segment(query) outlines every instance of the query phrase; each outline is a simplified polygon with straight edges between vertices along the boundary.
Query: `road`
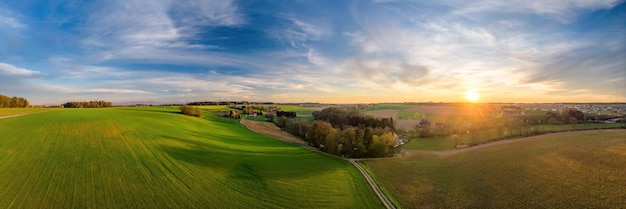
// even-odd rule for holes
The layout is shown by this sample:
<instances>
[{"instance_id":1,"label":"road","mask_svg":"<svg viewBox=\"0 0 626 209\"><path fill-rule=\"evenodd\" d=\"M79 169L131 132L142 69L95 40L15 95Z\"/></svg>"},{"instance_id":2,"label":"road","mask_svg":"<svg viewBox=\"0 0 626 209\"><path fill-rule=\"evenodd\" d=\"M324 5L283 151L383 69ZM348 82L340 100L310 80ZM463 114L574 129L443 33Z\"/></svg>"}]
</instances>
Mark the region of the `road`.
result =
<instances>
[{"instance_id":1,"label":"road","mask_svg":"<svg viewBox=\"0 0 626 209\"><path fill-rule=\"evenodd\" d=\"M389 209L396 209L395 205L391 202L380 188L378 184L376 183L365 169L353 159L347 159L352 165L356 167L365 178L368 183L378 197L386 208Z\"/></svg>"}]
</instances>

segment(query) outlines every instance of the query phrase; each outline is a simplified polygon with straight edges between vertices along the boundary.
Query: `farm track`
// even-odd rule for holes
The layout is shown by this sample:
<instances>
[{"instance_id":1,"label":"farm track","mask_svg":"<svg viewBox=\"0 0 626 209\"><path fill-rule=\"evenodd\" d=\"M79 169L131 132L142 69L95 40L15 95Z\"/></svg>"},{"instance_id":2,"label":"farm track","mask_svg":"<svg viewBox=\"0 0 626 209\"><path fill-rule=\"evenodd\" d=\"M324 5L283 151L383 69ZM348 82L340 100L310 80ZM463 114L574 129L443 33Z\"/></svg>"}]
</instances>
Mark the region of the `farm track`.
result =
<instances>
[{"instance_id":1,"label":"farm track","mask_svg":"<svg viewBox=\"0 0 626 209\"><path fill-rule=\"evenodd\" d=\"M352 159L347 159L352 165L358 169L360 173L364 176L370 186L386 208L389 209L394 209L396 208L392 202L391 202L380 188L379 186L372 178L369 174L356 160Z\"/></svg>"},{"instance_id":2,"label":"farm track","mask_svg":"<svg viewBox=\"0 0 626 209\"><path fill-rule=\"evenodd\" d=\"M35 113L26 113L24 114L10 115L4 116L0 116L0 119L4 119L9 118L23 116L33 114Z\"/></svg>"},{"instance_id":3,"label":"farm track","mask_svg":"<svg viewBox=\"0 0 626 209\"><path fill-rule=\"evenodd\" d=\"M294 144L300 145L302 147L318 153L319 153L337 158L350 162L358 170L368 183L373 191L379 199L384 206L388 209L396 209L395 205L392 203L365 169L356 161L361 159L348 159L340 157L324 152L323 152L316 148L308 146L304 141L300 140L296 137L281 130L274 125L267 122L254 121L242 119L240 122L243 126L254 132L276 139ZM293 141L295 137L298 141ZM267 125L269 123L271 127Z\"/></svg>"}]
</instances>

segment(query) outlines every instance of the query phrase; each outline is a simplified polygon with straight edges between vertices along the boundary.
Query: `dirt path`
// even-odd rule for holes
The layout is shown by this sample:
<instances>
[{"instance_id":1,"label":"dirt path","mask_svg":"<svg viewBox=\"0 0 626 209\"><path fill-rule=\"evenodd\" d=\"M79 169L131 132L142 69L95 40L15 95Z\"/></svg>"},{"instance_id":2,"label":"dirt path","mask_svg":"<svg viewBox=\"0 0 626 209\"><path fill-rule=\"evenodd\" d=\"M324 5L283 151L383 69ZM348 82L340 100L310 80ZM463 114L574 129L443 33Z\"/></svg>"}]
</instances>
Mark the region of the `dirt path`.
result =
<instances>
[{"instance_id":1,"label":"dirt path","mask_svg":"<svg viewBox=\"0 0 626 209\"><path fill-rule=\"evenodd\" d=\"M462 149L449 150L439 151L434 151L412 150L402 150L402 157L408 157L416 155L427 154L431 154L441 156L447 156L476 149L480 149L497 145L514 143L523 141L536 140L541 138L547 135L557 135L570 134L573 132L565 132L551 133L532 136L519 138L501 140L478 145ZM579 132L598 131L599 130L586 130L582 131L574 131ZM613 131L614 129L601 130L604 131Z\"/></svg>"},{"instance_id":2,"label":"dirt path","mask_svg":"<svg viewBox=\"0 0 626 209\"><path fill-rule=\"evenodd\" d=\"M272 123L267 122L255 121L242 119L240 122L243 126L257 133L273 138L284 141L301 145L304 148L326 155L334 157L345 160L351 163L358 170L368 183L376 195L380 200L383 205L388 209L394 209L396 208L393 204L382 191L377 183L373 179L369 174L361 165L357 163L358 159L349 159L343 158L330 154L323 152L316 148L308 146L307 142L304 141L292 135L281 130L277 126Z\"/></svg>"},{"instance_id":3,"label":"dirt path","mask_svg":"<svg viewBox=\"0 0 626 209\"><path fill-rule=\"evenodd\" d=\"M347 159L351 164L359 170L359 171L364 177L376 195L380 200L385 207L385 208L390 209L396 209L395 205L391 202L380 188L379 186L373 179L365 169L359 164L358 164L357 160L353 159Z\"/></svg>"},{"instance_id":4,"label":"dirt path","mask_svg":"<svg viewBox=\"0 0 626 209\"><path fill-rule=\"evenodd\" d=\"M31 114L35 114L33 113L26 113L24 114L10 115L4 116L0 116L0 119L3 119L15 117L23 116Z\"/></svg>"}]
</instances>

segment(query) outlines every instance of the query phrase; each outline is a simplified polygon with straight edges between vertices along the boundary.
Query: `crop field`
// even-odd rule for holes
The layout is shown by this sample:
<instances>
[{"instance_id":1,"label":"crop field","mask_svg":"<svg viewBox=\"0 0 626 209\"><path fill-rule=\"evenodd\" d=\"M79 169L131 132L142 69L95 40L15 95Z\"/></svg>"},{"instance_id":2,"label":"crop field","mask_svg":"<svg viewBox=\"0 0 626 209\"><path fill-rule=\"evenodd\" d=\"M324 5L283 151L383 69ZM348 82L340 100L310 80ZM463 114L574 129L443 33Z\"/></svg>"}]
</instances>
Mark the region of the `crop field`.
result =
<instances>
[{"instance_id":1,"label":"crop field","mask_svg":"<svg viewBox=\"0 0 626 209\"><path fill-rule=\"evenodd\" d=\"M384 187L406 208L621 208L626 200L626 130L598 130L560 133L537 136L508 143L454 152L443 152L448 154L425 153L393 159L365 161L366 164Z\"/></svg>"},{"instance_id":2,"label":"crop field","mask_svg":"<svg viewBox=\"0 0 626 209\"><path fill-rule=\"evenodd\" d=\"M392 118L397 121L397 117L399 110L395 109L379 109L381 110L377 110L365 112L363 112L367 115L369 115L376 118Z\"/></svg>"},{"instance_id":3,"label":"crop field","mask_svg":"<svg viewBox=\"0 0 626 209\"><path fill-rule=\"evenodd\" d=\"M265 122L243 119L245 120L240 120L240 123L247 128L253 131L270 137L276 139L296 144L307 145L309 144L305 141L282 130L277 126L270 122Z\"/></svg>"},{"instance_id":4,"label":"crop field","mask_svg":"<svg viewBox=\"0 0 626 209\"><path fill-rule=\"evenodd\" d=\"M493 107L487 105L467 104L462 105L427 105L415 106L411 108L404 109L398 114L399 119L426 119L435 122L454 122L463 120L468 121L477 121L492 118L494 117Z\"/></svg>"},{"instance_id":5,"label":"crop field","mask_svg":"<svg viewBox=\"0 0 626 209\"><path fill-rule=\"evenodd\" d=\"M57 110L60 108L0 108L0 118L17 115L30 114L34 113L50 111Z\"/></svg>"},{"instance_id":6,"label":"crop field","mask_svg":"<svg viewBox=\"0 0 626 209\"><path fill-rule=\"evenodd\" d=\"M361 110L366 112L369 111L389 109L391 109L400 110L413 107L416 105L404 104L378 104L370 108L365 109Z\"/></svg>"},{"instance_id":7,"label":"crop field","mask_svg":"<svg viewBox=\"0 0 626 209\"><path fill-rule=\"evenodd\" d=\"M278 107L283 111L294 112L296 112L298 116L302 115L303 116L308 116L312 115L313 110L314 111L323 109L323 107L305 107L294 105L275 105Z\"/></svg>"},{"instance_id":8,"label":"crop field","mask_svg":"<svg viewBox=\"0 0 626 209\"><path fill-rule=\"evenodd\" d=\"M466 145L473 144L480 144L495 140L507 140L502 138L520 137L525 132L516 128L509 129L491 129L471 132L469 133L456 135L456 137L450 136L423 138L414 138L401 147L404 149L411 150L446 150L455 149L457 144L462 144ZM611 124L605 123L580 123L582 124L539 125L534 125L524 129L529 133L534 132L539 134L575 130L603 129L612 128L626 128L626 124L622 123L615 123Z\"/></svg>"},{"instance_id":9,"label":"crop field","mask_svg":"<svg viewBox=\"0 0 626 209\"><path fill-rule=\"evenodd\" d=\"M237 120L219 117L209 113L211 108L204 108L205 118L199 118L181 115L177 108L151 107L144 108L64 109L3 119L0 122L0 208L251 208L378 208L382 206L359 172L347 162L317 153L295 145L261 136L242 127Z\"/></svg>"},{"instance_id":10,"label":"crop field","mask_svg":"<svg viewBox=\"0 0 626 209\"><path fill-rule=\"evenodd\" d=\"M468 104L460 105L420 105L398 104L383 104L381 105L377 105L372 108L362 110L365 114L374 116L375 117L392 117L396 122L396 129L404 131L409 131L413 130L420 120L424 119L429 120L434 123L443 122L451 124L467 121L477 121L494 118L496 116L492 110L496 106Z\"/></svg>"}]
</instances>

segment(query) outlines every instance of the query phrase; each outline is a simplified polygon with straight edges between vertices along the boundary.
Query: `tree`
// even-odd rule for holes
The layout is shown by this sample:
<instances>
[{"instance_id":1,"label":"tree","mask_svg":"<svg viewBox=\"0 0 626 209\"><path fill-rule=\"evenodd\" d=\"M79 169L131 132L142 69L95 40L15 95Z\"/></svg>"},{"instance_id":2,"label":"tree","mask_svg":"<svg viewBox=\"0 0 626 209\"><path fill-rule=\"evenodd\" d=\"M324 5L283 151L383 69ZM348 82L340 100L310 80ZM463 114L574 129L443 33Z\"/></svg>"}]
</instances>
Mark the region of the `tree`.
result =
<instances>
[{"instance_id":1,"label":"tree","mask_svg":"<svg viewBox=\"0 0 626 209\"><path fill-rule=\"evenodd\" d=\"M273 112L269 112L265 114L266 120L272 122L273 122L276 116L277 115Z\"/></svg>"},{"instance_id":2,"label":"tree","mask_svg":"<svg viewBox=\"0 0 626 209\"><path fill-rule=\"evenodd\" d=\"M307 142L311 143L313 146L317 147L321 144L325 143L326 139L326 138L330 133L333 128L331 124L327 122L317 120L312 123L311 127L307 133L305 138Z\"/></svg>"},{"instance_id":3,"label":"tree","mask_svg":"<svg viewBox=\"0 0 626 209\"><path fill-rule=\"evenodd\" d=\"M376 135L373 136L373 140L369 150L371 155L375 157L382 157L386 156L393 147L393 136L391 132L388 132L380 136Z\"/></svg>"},{"instance_id":4,"label":"tree","mask_svg":"<svg viewBox=\"0 0 626 209\"><path fill-rule=\"evenodd\" d=\"M549 124L558 124L558 120L554 117L550 117L548 121Z\"/></svg>"},{"instance_id":5,"label":"tree","mask_svg":"<svg viewBox=\"0 0 626 209\"><path fill-rule=\"evenodd\" d=\"M181 112L186 115L198 117L202 117L202 114L200 110L196 107L185 105L184 105L180 107Z\"/></svg>"},{"instance_id":6,"label":"tree","mask_svg":"<svg viewBox=\"0 0 626 209\"><path fill-rule=\"evenodd\" d=\"M28 100L25 99L20 97L9 97L4 95L0 95L0 108L22 108L30 106Z\"/></svg>"}]
</instances>

